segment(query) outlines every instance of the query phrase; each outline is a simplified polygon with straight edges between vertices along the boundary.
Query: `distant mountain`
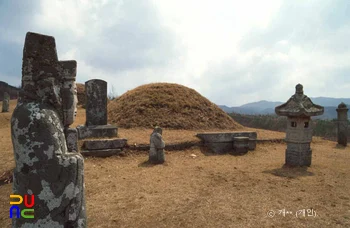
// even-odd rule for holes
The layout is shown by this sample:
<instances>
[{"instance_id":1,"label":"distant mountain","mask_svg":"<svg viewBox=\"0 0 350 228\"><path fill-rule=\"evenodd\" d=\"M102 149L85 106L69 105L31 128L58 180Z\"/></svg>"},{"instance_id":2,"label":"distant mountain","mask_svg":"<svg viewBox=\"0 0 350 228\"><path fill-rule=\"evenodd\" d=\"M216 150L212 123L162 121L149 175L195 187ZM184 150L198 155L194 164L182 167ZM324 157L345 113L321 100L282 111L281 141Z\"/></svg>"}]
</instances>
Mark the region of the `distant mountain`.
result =
<instances>
[{"instance_id":1,"label":"distant mountain","mask_svg":"<svg viewBox=\"0 0 350 228\"><path fill-rule=\"evenodd\" d=\"M217 105L227 113L236 113L243 114L256 115L263 114L261 115L270 114L275 114L275 107L285 102L274 102L263 100L260 101L249 103L236 107L230 107L223 105ZM314 103L319 105L324 106L325 110L323 115L315 117L321 119L332 119L337 118L337 114L336 109L339 104L343 101L350 108L350 98L338 98L320 97L310 98Z\"/></svg>"}]
</instances>

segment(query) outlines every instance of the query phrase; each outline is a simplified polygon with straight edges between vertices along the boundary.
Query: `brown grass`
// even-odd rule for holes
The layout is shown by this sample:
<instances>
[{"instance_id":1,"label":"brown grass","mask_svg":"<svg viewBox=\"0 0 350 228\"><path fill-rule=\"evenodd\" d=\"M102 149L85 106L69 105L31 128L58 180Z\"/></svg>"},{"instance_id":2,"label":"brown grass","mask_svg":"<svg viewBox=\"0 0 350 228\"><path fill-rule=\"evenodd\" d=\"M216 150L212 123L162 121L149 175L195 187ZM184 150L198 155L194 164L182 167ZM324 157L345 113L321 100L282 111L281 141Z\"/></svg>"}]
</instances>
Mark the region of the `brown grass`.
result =
<instances>
[{"instance_id":1,"label":"brown grass","mask_svg":"<svg viewBox=\"0 0 350 228\"><path fill-rule=\"evenodd\" d=\"M242 126L238 124L216 105L214 104L194 90L181 85L169 83L154 83L143 85L127 92L109 103L108 108L108 114L109 122L114 123L121 127L126 128L142 127L151 128L157 125L164 128L181 129L211 129L215 128L226 129L242 129Z\"/></svg>"},{"instance_id":2,"label":"brown grass","mask_svg":"<svg viewBox=\"0 0 350 228\"><path fill-rule=\"evenodd\" d=\"M166 152L166 165L149 166L145 162L148 158L147 152L137 154L127 150L127 157L89 158L85 160L85 175L88 225L93 228L108 227L272 227L350 227L350 169L349 164L350 148L336 147L336 143L315 138L312 143L313 153L312 167L306 169L294 169L283 167L286 145L271 143L258 144L256 149L243 156L222 155L218 156L205 156L200 149L196 147L185 151ZM6 119L11 115L0 113L0 141L2 156L0 163L0 173L14 166L9 124ZM2 185L0 189L0 227L10 227L10 221L8 217L9 199L12 190L10 185ZM120 129L120 135L135 143L147 143L152 129L140 129ZM184 130L180 131L164 129L164 138L167 143L185 141L193 138L194 131ZM285 209L294 213L298 210L311 208L316 211L317 217L296 218L295 215L275 215L272 219L267 216L268 211ZM258 139L284 137L283 133L259 130ZM79 109L75 125L85 123L84 109ZM196 154L197 158L192 158L190 154ZM15 105L11 100L11 108Z\"/></svg>"},{"instance_id":3,"label":"brown grass","mask_svg":"<svg viewBox=\"0 0 350 228\"><path fill-rule=\"evenodd\" d=\"M85 95L85 85L81 83L77 83L77 93L78 101L78 105L84 105L85 103L86 98Z\"/></svg>"}]
</instances>

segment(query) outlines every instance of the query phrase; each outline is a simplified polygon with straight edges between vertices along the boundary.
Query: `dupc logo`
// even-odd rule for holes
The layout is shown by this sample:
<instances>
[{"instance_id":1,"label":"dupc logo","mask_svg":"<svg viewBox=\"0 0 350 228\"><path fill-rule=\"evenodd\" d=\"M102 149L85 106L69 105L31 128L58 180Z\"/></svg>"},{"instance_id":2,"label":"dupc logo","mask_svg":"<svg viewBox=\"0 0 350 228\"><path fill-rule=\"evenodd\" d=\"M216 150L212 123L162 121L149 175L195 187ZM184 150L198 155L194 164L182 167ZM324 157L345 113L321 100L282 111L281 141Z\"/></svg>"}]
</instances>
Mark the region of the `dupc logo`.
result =
<instances>
[{"instance_id":1,"label":"dupc logo","mask_svg":"<svg viewBox=\"0 0 350 228\"><path fill-rule=\"evenodd\" d=\"M34 199L34 195L24 195L24 199L23 201L23 197L19 195L10 195L10 205L12 205L14 206L11 206L9 212L10 218L13 218L13 211L16 211L15 216L16 214L16 218L21 218L30 219L34 218L34 209L31 207L33 207L35 202ZM23 203L24 200L24 206L27 207L21 210L19 206L16 206ZM30 202L29 204L28 200L29 196L31 197ZM11 201L11 199L19 199L16 201Z\"/></svg>"}]
</instances>

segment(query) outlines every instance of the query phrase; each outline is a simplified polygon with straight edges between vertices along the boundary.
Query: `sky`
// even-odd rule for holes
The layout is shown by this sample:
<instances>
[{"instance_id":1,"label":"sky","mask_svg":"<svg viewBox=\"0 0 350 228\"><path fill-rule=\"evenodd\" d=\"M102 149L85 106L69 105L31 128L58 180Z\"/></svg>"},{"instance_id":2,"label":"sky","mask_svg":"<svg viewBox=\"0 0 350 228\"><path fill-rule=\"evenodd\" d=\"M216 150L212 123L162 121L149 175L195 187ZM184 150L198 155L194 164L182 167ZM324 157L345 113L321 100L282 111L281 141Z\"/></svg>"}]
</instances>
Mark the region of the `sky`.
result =
<instances>
[{"instance_id":1,"label":"sky","mask_svg":"<svg viewBox=\"0 0 350 228\"><path fill-rule=\"evenodd\" d=\"M76 60L78 64L77 69L77 82L83 83L91 79L101 79L108 82L109 91L119 95L144 84L158 82L178 83L194 89L213 102L220 105L237 106L252 102L263 100L285 102L295 91L295 85L299 83L304 84L304 93L310 97L327 97L350 98L350 0L263 0L123 0L0 0L0 80L15 86L21 85L21 73L24 39L28 31L54 36L59 60Z\"/></svg>"}]
</instances>

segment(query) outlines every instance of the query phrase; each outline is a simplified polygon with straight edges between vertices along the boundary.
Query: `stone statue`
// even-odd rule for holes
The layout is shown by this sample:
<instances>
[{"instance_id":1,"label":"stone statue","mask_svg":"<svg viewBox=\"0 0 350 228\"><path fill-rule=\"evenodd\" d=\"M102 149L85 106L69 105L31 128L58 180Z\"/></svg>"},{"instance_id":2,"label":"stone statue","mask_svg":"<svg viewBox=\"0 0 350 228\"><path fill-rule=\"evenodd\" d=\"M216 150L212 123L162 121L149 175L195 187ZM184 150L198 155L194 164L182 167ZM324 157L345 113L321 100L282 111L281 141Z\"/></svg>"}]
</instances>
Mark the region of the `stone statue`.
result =
<instances>
[{"instance_id":1,"label":"stone statue","mask_svg":"<svg viewBox=\"0 0 350 228\"><path fill-rule=\"evenodd\" d=\"M347 142L348 122L348 116L347 114L349 109L347 107L345 103L341 102L336 110L337 112L337 132L338 144L343 146L347 146Z\"/></svg>"},{"instance_id":2,"label":"stone statue","mask_svg":"<svg viewBox=\"0 0 350 228\"><path fill-rule=\"evenodd\" d=\"M2 112L9 112L9 107L10 97L8 93L6 92L4 92L2 107Z\"/></svg>"},{"instance_id":3,"label":"stone statue","mask_svg":"<svg viewBox=\"0 0 350 228\"><path fill-rule=\"evenodd\" d=\"M161 164L165 162L165 157L164 153L165 143L162 138L162 129L159 127L155 127L150 137L150 145L149 158L149 162L155 164Z\"/></svg>"},{"instance_id":4,"label":"stone statue","mask_svg":"<svg viewBox=\"0 0 350 228\"><path fill-rule=\"evenodd\" d=\"M68 152L66 140L65 131L75 119L77 98L75 81L76 73L76 61L58 61L54 37L28 32L26 36L23 54L22 79L22 88L17 106L13 113L11 121L11 132L16 166L14 172L13 193L23 196L27 194L34 195L35 202L33 207L34 219L13 218L11 227L86 227L86 217L84 191L84 161L82 155L76 152ZM19 204L20 210L24 209L24 204Z\"/></svg>"}]
</instances>

